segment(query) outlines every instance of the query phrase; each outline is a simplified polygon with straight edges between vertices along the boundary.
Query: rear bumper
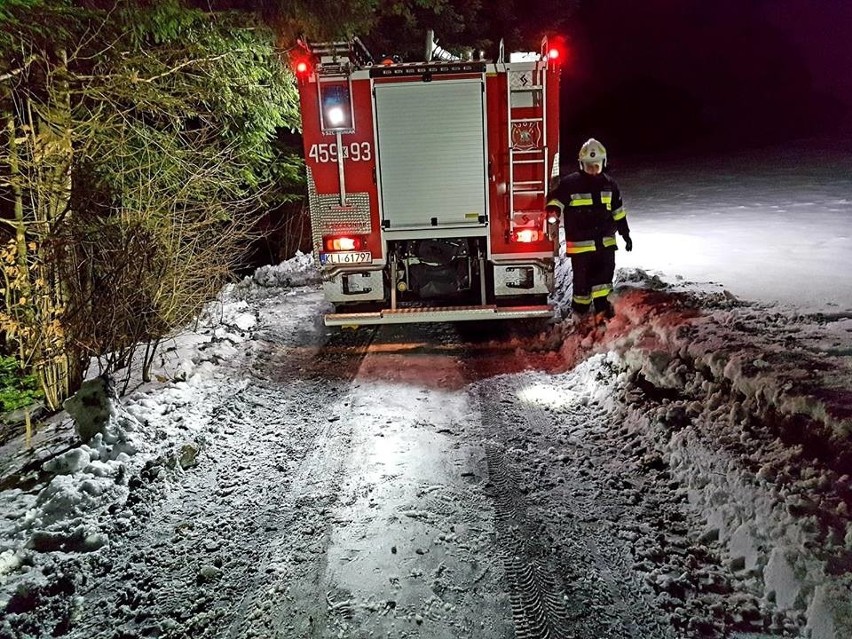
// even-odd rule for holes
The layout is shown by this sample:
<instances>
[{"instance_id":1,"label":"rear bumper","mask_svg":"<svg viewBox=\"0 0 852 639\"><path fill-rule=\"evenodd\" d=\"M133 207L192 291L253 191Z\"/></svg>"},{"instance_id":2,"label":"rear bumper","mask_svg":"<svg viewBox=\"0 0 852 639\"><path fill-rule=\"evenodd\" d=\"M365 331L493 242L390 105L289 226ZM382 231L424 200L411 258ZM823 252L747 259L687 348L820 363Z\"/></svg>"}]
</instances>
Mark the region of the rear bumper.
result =
<instances>
[{"instance_id":1,"label":"rear bumper","mask_svg":"<svg viewBox=\"0 0 852 639\"><path fill-rule=\"evenodd\" d=\"M530 318L551 318L554 314L554 308L549 305L503 307L492 305L479 306L429 307L386 309L374 312L342 313L328 314L324 316L325 326L345 326L414 323L500 320Z\"/></svg>"}]
</instances>

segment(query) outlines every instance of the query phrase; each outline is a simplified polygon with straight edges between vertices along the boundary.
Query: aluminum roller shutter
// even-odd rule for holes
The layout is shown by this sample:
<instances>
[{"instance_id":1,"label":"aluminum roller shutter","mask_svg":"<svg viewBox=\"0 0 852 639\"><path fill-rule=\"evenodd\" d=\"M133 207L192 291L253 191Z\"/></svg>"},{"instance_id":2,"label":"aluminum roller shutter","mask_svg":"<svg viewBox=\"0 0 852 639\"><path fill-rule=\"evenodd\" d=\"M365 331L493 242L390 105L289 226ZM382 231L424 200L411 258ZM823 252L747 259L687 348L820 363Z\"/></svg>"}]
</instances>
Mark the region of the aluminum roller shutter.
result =
<instances>
[{"instance_id":1,"label":"aluminum roller shutter","mask_svg":"<svg viewBox=\"0 0 852 639\"><path fill-rule=\"evenodd\" d=\"M439 226L466 224L480 227L478 217L486 214L486 195L487 181L484 144L483 86L481 81L448 81L377 84L375 90L380 185L384 219L389 221L391 229L431 226L431 218L437 218Z\"/></svg>"}]
</instances>

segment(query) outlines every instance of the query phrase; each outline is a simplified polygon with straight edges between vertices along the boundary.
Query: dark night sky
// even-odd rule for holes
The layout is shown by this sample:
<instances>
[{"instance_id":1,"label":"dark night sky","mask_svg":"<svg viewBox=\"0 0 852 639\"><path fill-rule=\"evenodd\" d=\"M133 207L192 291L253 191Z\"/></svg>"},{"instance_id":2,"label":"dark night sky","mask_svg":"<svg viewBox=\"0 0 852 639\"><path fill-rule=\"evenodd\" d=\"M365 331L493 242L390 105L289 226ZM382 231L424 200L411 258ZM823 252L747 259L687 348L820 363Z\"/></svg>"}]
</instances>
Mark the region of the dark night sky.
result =
<instances>
[{"instance_id":1,"label":"dark night sky","mask_svg":"<svg viewBox=\"0 0 852 639\"><path fill-rule=\"evenodd\" d=\"M771 144L802 137L841 135L850 137L852 122L852 0L586 0L581 11L566 23L572 54L563 73L563 145L570 147L591 135L599 136L631 153L707 148L724 149Z\"/></svg>"}]
</instances>

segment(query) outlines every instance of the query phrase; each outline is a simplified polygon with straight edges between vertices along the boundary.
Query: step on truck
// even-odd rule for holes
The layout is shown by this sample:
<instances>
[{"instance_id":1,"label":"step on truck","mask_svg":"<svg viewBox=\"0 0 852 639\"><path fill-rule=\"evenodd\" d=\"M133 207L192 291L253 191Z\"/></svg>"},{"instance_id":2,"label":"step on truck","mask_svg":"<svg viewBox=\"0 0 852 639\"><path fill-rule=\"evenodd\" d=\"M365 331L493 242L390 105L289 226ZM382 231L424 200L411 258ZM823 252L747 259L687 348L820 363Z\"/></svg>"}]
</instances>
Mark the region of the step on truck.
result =
<instances>
[{"instance_id":1,"label":"step on truck","mask_svg":"<svg viewBox=\"0 0 852 639\"><path fill-rule=\"evenodd\" d=\"M554 284L554 243L549 234L544 199L552 180L558 176L559 94L559 49L543 41L541 51L504 55L502 48L496 61L453 56L436 44L429 33L423 62L402 62L394 57L375 61L360 40L311 44L304 43L290 56L299 87L313 248L320 264L325 297L335 309L323 318L328 326L553 317L553 308L546 302Z\"/></svg>"}]
</instances>

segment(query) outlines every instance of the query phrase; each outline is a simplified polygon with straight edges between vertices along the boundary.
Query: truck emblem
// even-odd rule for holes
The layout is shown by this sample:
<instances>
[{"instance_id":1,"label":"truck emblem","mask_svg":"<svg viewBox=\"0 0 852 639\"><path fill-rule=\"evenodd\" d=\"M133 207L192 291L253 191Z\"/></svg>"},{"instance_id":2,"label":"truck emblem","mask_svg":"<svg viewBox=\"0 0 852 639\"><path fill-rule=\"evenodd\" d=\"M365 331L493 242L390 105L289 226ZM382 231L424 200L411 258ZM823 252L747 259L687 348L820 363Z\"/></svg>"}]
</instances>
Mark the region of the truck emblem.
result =
<instances>
[{"instance_id":1,"label":"truck emblem","mask_svg":"<svg viewBox=\"0 0 852 639\"><path fill-rule=\"evenodd\" d=\"M520 151L532 150L539 147L542 135L538 122L514 122L512 128L512 133L511 140L513 150Z\"/></svg>"}]
</instances>

